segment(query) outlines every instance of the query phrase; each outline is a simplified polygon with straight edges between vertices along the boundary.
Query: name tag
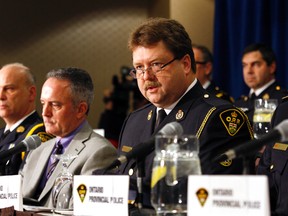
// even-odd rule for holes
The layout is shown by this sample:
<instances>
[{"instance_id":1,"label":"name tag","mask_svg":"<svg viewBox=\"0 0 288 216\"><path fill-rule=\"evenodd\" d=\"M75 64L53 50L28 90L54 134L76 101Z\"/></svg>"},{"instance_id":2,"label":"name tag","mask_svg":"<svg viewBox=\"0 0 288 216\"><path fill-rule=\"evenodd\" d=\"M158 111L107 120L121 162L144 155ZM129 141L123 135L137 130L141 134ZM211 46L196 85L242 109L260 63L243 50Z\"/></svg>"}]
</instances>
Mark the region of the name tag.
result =
<instances>
[{"instance_id":1,"label":"name tag","mask_svg":"<svg viewBox=\"0 0 288 216\"><path fill-rule=\"evenodd\" d=\"M129 176L124 175L114 176L110 175L104 176L95 175L95 176L80 176L75 175L74 178L73 196L74 198L74 215L107 215L128 216L128 202L129 180Z\"/></svg>"},{"instance_id":2,"label":"name tag","mask_svg":"<svg viewBox=\"0 0 288 216\"><path fill-rule=\"evenodd\" d=\"M21 176L19 175L12 175L10 176L0 176L0 208L2 208L14 206L14 209L20 211L24 210L23 209L23 203L21 189Z\"/></svg>"},{"instance_id":3,"label":"name tag","mask_svg":"<svg viewBox=\"0 0 288 216\"><path fill-rule=\"evenodd\" d=\"M270 207L268 187L268 180L266 176L241 176L221 175L210 176L206 175L200 176L189 176L188 183L188 216L198 215L205 216L217 215L226 216L258 216L270 216Z\"/></svg>"}]
</instances>

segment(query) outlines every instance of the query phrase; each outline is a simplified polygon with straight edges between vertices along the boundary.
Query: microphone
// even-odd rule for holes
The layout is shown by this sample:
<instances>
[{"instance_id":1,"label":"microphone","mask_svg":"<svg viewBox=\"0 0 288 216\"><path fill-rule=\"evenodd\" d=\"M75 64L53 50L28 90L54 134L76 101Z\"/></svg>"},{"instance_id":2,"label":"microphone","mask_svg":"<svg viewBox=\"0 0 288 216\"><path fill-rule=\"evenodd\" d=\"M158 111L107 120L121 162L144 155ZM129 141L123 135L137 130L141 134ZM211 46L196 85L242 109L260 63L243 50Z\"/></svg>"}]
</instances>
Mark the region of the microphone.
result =
<instances>
[{"instance_id":1,"label":"microphone","mask_svg":"<svg viewBox=\"0 0 288 216\"><path fill-rule=\"evenodd\" d=\"M280 123L276 126L274 128L272 131L264 135L259 139L255 139L247 142L241 145L236 146L235 148L229 150L218 156L213 160L216 162L220 162L224 161L228 159L229 160L233 159L237 157L241 157L250 155L261 148L263 146L269 143L273 142L284 141L288 141L288 118Z\"/></svg>"},{"instance_id":2,"label":"microphone","mask_svg":"<svg viewBox=\"0 0 288 216\"><path fill-rule=\"evenodd\" d=\"M41 140L39 136L35 135L31 135L19 143L14 147L10 149L3 151L0 152L0 161L3 161L8 158L15 154L19 153L23 151L29 151L37 148L41 144Z\"/></svg>"},{"instance_id":3,"label":"microphone","mask_svg":"<svg viewBox=\"0 0 288 216\"><path fill-rule=\"evenodd\" d=\"M122 164L128 161L133 158L142 158L146 156L150 153L155 149L155 137L154 135L151 139L145 142L141 143L135 147L129 152L125 155L122 155L115 160L113 162L110 166L105 169L109 170L121 165ZM183 134L183 129L180 123L176 122L172 122L167 124L155 135L177 135L179 136Z\"/></svg>"}]
</instances>

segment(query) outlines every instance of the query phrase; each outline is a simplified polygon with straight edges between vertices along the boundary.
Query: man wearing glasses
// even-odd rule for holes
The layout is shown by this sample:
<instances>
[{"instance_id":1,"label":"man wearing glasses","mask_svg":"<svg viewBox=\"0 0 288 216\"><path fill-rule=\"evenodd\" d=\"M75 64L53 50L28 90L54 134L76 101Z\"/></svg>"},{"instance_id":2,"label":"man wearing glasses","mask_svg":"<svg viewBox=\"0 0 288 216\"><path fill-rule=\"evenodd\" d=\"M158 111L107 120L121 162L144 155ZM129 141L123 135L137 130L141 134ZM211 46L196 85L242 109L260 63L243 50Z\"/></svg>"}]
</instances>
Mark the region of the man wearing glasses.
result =
<instances>
[{"instance_id":1,"label":"man wearing glasses","mask_svg":"<svg viewBox=\"0 0 288 216\"><path fill-rule=\"evenodd\" d=\"M196 76L198 81L200 82L204 89L205 89L210 93L216 95L216 97L218 97L231 102L232 104L235 100L226 92L221 89L213 82L212 78L213 62L213 58L212 54L207 47L200 45L193 44L192 47L193 49L196 66Z\"/></svg>"},{"instance_id":2,"label":"man wearing glasses","mask_svg":"<svg viewBox=\"0 0 288 216\"><path fill-rule=\"evenodd\" d=\"M234 107L231 103L227 102L207 93L196 79L195 73L196 69L191 40L184 28L181 24L174 20L162 18L154 18L145 22L136 29L131 35L128 45L132 53L133 63L134 68L130 73L137 81L139 89L145 98L151 102L151 103L129 114L123 125L122 131L120 135L118 153L120 155L124 155L136 146L148 140L164 126L170 122L178 121L182 126L184 130L184 134L194 134L199 138L200 146L200 155L202 174L238 174L242 173L242 160L240 159L219 162L212 162L213 158L227 149L234 148L236 145L251 139L253 135L252 134L250 125L243 112ZM144 166L145 170L143 180L143 202L144 206L151 206L150 201L150 185L154 152L147 155L139 155L139 158L145 156ZM136 180L137 162L132 159L118 168L120 173L130 175L130 199L135 199L137 194ZM155 123L158 117L157 113L159 110L165 111L166 116L162 122L155 128Z\"/></svg>"}]
</instances>

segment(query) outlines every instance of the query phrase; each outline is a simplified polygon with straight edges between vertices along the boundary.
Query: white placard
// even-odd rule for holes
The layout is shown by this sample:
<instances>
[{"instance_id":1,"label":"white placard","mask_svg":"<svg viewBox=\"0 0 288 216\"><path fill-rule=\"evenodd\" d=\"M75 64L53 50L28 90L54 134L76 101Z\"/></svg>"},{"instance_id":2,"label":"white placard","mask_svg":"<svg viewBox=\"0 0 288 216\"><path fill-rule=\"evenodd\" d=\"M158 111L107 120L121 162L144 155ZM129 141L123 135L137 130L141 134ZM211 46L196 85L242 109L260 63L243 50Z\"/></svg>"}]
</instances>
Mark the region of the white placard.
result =
<instances>
[{"instance_id":1,"label":"white placard","mask_svg":"<svg viewBox=\"0 0 288 216\"><path fill-rule=\"evenodd\" d=\"M268 187L268 180L266 176L246 176L216 175L210 176L206 175L198 176L189 176L188 185L188 215L192 216L196 215L207 216L215 215L228 216L270 216L270 207Z\"/></svg>"},{"instance_id":2,"label":"white placard","mask_svg":"<svg viewBox=\"0 0 288 216\"><path fill-rule=\"evenodd\" d=\"M20 211L24 210L23 209L23 202L21 190L21 176L19 175L12 175L10 176L0 176L0 208L2 208L14 206L14 209Z\"/></svg>"},{"instance_id":3,"label":"white placard","mask_svg":"<svg viewBox=\"0 0 288 216\"><path fill-rule=\"evenodd\" d=\"M129 175L116 175L118 176L110 175L80 176L75 175L74 178L73 196L74 198L74 215L107 215L128 216L128 201L129 179Z\"/></svg>"}]
</instances>

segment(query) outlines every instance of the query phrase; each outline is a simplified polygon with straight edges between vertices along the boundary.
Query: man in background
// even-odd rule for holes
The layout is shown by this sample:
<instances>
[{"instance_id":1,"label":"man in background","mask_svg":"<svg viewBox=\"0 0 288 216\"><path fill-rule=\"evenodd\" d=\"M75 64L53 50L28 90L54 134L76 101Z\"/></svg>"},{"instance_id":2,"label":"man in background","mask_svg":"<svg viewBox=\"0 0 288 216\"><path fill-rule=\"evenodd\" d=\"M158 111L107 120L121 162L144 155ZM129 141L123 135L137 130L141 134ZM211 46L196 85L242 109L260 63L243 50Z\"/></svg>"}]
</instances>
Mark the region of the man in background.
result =
<instances>
[{"instance_id":1,"label":"man in background","mask_svg":"<svg viewBox=\"0 0 288 216\"><path fill-rule=\"evenodd\" d=\"M196 77L203 87L205 89L210 93L215 95L215 96L231 102L233 103L234 101L233 97L229 96L230 95L226 92L220 89L214 82L212 78L213 62L213 58L212 54L207 47L200 45L193 44L192 46L194 54L196 66Z\"/></svg>"},{"instance_id":2,"label":"man in background","mask_svg":"<svg viewBox=\"0 0 288 216\"><path fill-rule=\"evenodd\" d=\"M253 124L254 107L254 103L255 99L278 99L278 104L281 103L283 97L287 96L288 94L287 90L283 88L277 83L275 75L276 71L276 56L272 48L264 44L259 43L255 43L250 45L245 48L242 55L243 77L246 84L250 89L248 95L241 96L236 102L235 100L235 106L241 109L246 113L251 124ZM256 158L252 157L250 163L251 169L255 166L257 167L259 162L259 158L264 150L265 146L255 155Z\"/></svg>"},{"instance_id":3,"label":"man in background","mask_svg":"<svg viewBox=\"0 0 288 216\"><path fill-rule=\"evenodd\" d=\"M241 96L241 98L235 101L235 105L243 110L247 115L251 123L253 122L254 106L254 100L262 98L263 99L278 99L278 104L281 103L282 98L288 94L287 90L280 87L276 80L275 76L276 70L276 57L274 52L271 47L264 44L257 43L249 45L245 48L242 55L243 77L246 84L250 89L248 95Z\"/></svg>"},{"instance_id":4,"label":"man in background","mask_svg":"<svg viewBox=\"0 0 288 216\"><path fill-rule=\"evenodd\" d=\"M47 134L41 118L36 111L35 105L36 91L35 80L29 68L19 63L11 63L3 66L0 70L0 116L5 122L5 127L0 129L0 151L5 151L16 146L29 135L36 134L41 137L43 142L52 137ZM0 175L13 175L18 174L19 168L22 162L21 153L14 155L6 160L0 160Z\"/></svg>"},{"instance_id":5,"label":"man in background","mask_svg":"<svg viewBox=\"0 0 288 216\"><path fill-rule=\"evenodd\" d=\"M94 96L94 89L91 77L86 71L76 68L62 68L64 69L52 70L47 74L47 78L42 88L41 96L40 100L43 108L42 115L47 132L52 134L57 137L50 140L28 154L26 161L20 173L23 179L22 189L23 189L23 198L36 199L39 205L52 208L52 188L56 178L61 171L62 167L61 163L53 156L56 154L63 154L63 156L72 155L78 157L68 163L68 169L74 175L89 175L94 170L105 168L116 158L117 153L115 147L107 140L103 137L95 133L86 119L90 109Z\"/></svg>"}]
</instances>

